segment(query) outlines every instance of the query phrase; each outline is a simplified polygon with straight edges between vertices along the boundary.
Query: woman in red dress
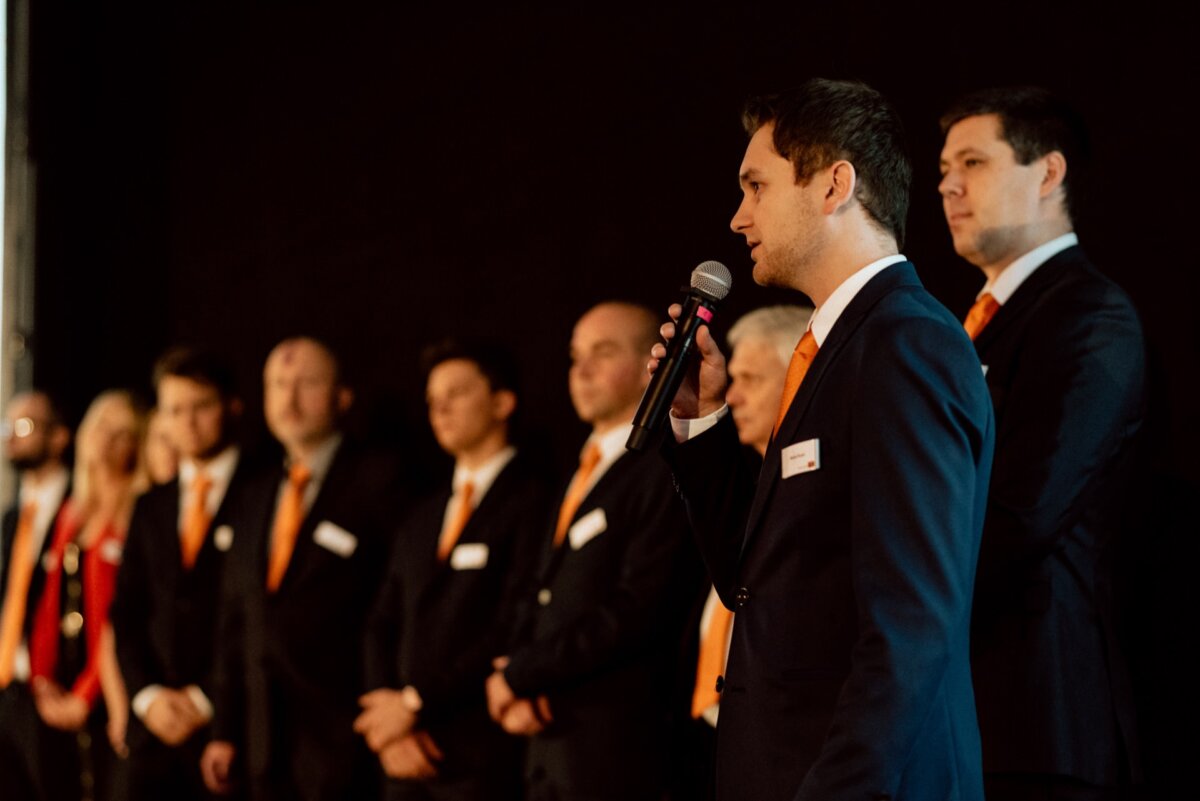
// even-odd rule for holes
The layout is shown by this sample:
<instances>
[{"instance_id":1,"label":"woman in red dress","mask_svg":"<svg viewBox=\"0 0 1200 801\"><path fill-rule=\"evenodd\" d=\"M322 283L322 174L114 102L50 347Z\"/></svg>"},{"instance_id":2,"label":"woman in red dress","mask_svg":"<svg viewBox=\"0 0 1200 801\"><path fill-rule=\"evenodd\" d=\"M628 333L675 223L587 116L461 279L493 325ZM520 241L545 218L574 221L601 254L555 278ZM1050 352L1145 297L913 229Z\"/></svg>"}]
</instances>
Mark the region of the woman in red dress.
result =
<instances>
[{"instance_id":1,"label":"woman in red dress","mask_svg":"<svg viewBox=\"0 0 1200 801\"><path fill-rule=\"evenodd\" d=\"M133 500L147 484L139 465L145 414L129 393L113 389L95 398L78 429L73 491L56 520L51 548L44 563L48 575L31 638L32 687L38 712L48 727L62 733L54 742L55 785L62 785L55 798L105 799L111 796L115 766L114 751L121 753L129 706L116 664L108 615Z\"/></svg>"}]
</instances>

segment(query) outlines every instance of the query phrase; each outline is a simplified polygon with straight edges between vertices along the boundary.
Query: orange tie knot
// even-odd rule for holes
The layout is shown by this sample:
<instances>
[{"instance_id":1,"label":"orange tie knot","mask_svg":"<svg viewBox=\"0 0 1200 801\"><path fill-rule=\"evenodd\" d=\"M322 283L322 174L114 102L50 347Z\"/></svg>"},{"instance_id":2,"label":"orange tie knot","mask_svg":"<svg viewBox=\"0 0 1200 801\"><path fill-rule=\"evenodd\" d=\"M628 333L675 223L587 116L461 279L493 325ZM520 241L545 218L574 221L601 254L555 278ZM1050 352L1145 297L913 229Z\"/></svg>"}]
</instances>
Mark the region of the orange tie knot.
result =
<instances>
[{"instance_id":1,"label":"orange tie knot","mask_svg":"<svg viewBox=\"0 0 1200 801\"><path fill-rule=\"evenodd\" d=\"M290 484L298 489L303 490L312 478L312 471L307 465L297 462L290 466L288 478Z\"/></svg>"},{"instance_id":2,"label":"orange tie knot","mask_svg":"<svg viewBox=\"0 0 1200 801\"><path fill-rule=\"evenodd\" d=\"M983 293L969 311L963 326L970 339L974 340L990 321L1001 305L991 293Z\"/></svg>"},{"instance_id":3,"label":"orange tie knot","mask_svg":"<svg viewBox=\"0 0 1200 801\"><path fill-rule=\"evenodd\" d=\"M580 462L580 473L589 477L595 469L602 457L600 447L594 442L589 444L582 454Z\"/></svg>"},{"instance_id":4,"label":"orange tie knot","mask_svg":"<svg viewBox=\"0 0 1200 801\"><path fill-rule=\"evenodd\" d=\"M195 498L198 498L201 503L205 499L213 484L211 477L205 471L198 471L193 480L191 488Z\"/></svg>"}]
</instances>

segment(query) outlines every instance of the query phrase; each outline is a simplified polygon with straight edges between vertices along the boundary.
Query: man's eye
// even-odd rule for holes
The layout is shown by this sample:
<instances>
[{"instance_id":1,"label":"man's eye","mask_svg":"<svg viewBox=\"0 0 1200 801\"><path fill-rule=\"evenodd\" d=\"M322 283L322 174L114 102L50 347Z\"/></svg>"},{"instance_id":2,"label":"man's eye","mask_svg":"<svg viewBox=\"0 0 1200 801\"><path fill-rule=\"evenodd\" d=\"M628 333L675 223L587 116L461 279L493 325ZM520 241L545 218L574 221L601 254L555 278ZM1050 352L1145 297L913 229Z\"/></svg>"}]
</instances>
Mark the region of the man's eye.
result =
<instances>
[{"instance_id":1,"label":"man's eye","mask_svg":"<svg viewBox=\"0 0 1200 801\"><path fill-rule=\"evenodd\" d=\"M757 194L761 188L761 184L756 181L751 181L749 185L752 191Z\"/></svg>"},{"instance_id":2,"label":"man's eye","mask_svg":"<svg viewBox=\"0 0 1200 801\"><path fill-rule=\"evenodd\" d=\"M964 165L967 167L973 167L978 166L983 163L981 159L975 158L969 158L964 160Z\"/></svg>"}]
</instances>

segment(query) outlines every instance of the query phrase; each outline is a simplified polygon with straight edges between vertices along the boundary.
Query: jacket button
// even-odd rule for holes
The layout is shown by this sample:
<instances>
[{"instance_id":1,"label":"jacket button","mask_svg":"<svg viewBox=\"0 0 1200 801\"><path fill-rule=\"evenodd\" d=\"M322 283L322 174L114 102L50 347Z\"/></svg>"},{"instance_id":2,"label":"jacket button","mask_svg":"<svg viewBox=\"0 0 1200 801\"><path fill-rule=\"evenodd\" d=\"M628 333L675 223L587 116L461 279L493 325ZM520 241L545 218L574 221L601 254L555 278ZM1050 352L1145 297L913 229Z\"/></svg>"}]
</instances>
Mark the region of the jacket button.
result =
<instances>
[{"instance_id":1,"label":"jacket button","mask_svg":"<svg viewBox=\"0 0 1200 801\"><path fill-rule=\"evenodd\" d=\"M736 606L740 609L745 607L750 598L750 593L748 589L744 587L736 589L734 598Z\"/></svg>"},{"instance_id":2,"label":"jacket button","mask_svg":"<svg viewBox=\"0 0 1200 801\"><path fill-rule=\"evenodd\" d=\"M552 591L548 588L542 588L537 595L537 601L539 605L544 607L549 605L552 599Z\"/></svg>"},{"instance_id":3,"label":"jacket button","mask_svg":"<svg viewBox=\"0 0 1200 801\"><path fill-rule=\"evenodd\" d=\"M725 684L724 676L720 675L716 678L715 687L715 691L720 694L723 691Z\"/></svg>"}]
</instances>

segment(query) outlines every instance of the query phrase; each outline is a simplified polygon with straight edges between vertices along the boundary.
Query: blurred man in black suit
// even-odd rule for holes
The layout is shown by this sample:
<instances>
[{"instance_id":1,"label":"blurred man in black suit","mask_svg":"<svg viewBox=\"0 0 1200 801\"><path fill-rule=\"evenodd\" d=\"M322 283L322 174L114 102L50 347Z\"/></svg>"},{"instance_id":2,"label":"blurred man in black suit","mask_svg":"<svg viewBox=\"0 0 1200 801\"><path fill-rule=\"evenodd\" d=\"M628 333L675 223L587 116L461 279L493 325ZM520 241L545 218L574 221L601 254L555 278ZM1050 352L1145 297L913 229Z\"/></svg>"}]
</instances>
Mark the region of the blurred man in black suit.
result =
<instances>
[{"instance_id":1,"label":"blurred man in black suit","mask_svg":"<svg viewBox=\"0 0 1200 801\"><path fill-rule=\"evenodd\" d=\"M504 652L518 594L526 588L540 556L547 501L545 486L511 442L509 428L518 403L515 362L503 350L489 344L447 342L427 350L424 357L430 425L439 445L456 460L452 480L408 517L397 538L389 575L377 603L367 642L368 686L376 688L362 697L363 712L355 723L389 775L388 799L459 799L463 801L498 801L521 798L521 746L488 717L484 685L493 658Z\"/></svg>"},{"instance_id":2,"label":"blurred man in black suit","mask_svg":"<svg viewBox=\"0 0 1200 801\"><path fill-rule=\"evenodd\" d=\"M150 490L138 500L131 522L111 614L120 666L130 697L133 714L127 739L130 751L129 798L135 800L210 798L199 771L200 755L209 738L208 725L212 719L213 673L222 572L231 546L230 510L248 475L238 447L233 444L232 429L241 409L230 368L208 353L181 348L169 352L159 360L154 373L158 410L168 438L180 457L178 478Z\"/></svg>"},{"instance_id":3,"label":"blurred man in black suit","mask_svg":"<svg viewBox=\"0 0 1200 801\"><path fill-rule=\"evenodd\" d=\"M214 718L214 740L206 748L201 762L206 784L215 791L228 791L236 759L240 759L252 799L321 801L374 798L378 791L376 760L352 728L364 687L362 645L371 604L379 588L397 519L396 469L393 460L366 450L339 434L339 418L350 406L354 395L341 381L338 361L328 347L308 337L284 340L269 354L264 371L264 412L269 429L285 450L286 462L250 481L231 520L233 543L224 599Z\"/></svg>"},{"instance_id":4,"label":"blurred man in black suit","mask_svg":"<svg viewBox=\"0 0 1200 801\"><path fill-rule=\"evenodd\" d=\"M18 475L17 502L4 512L0 536L0 786L17 798L40 798L43 791L40 771L54 766L39 766L37 745L43 728L27 684L30 673L28 638L46 577L41 563L51 544L50 530L69 489L70 474L62 459L72 437L49 396L39 391L16 394L10 401L2 424L5 454Z\"/></svg>"},{"instance_id":5,"label":"blurred man in black suit","mask_svg":"<svg viewBox=\"0 0 1200 801\"><path fill-rule=\"evenodd\" d=\"M571 342L570 393L578 416L593 427L582 453L580 467L565 492L552 533L542 541L543 559L536 590L512 649L488 680L489 711L511 733L531 736L526 767L528 797L534 801L583 801L587 799L660 799L667 785L671 754L685 716L690 684L679 661L690 605L703 590L696 554L687 542L687 524L667 470L654 453L626 452L632 420L647 381L643 356L656 337L656 321L650 310L626 304L604 303L590 310L576 324Z\"/></svg>"}]
</instances>

